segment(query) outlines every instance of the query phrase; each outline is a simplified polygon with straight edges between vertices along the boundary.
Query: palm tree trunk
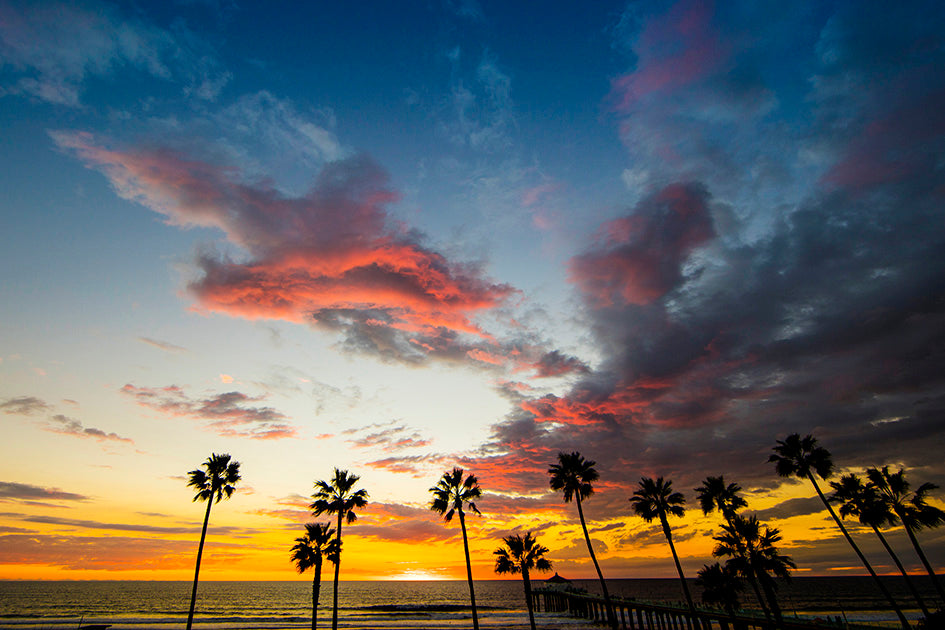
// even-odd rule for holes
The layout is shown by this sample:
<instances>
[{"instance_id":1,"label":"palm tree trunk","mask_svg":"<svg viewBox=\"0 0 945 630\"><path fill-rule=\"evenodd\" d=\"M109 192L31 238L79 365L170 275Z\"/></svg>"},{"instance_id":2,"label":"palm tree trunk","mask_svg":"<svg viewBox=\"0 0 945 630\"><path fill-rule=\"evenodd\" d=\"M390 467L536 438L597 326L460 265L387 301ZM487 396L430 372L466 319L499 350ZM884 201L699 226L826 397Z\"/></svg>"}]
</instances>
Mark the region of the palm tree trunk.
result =
<instances>
[{"instance_id":1,"label":"palm tree trunk","mask_svg":"<svg viewBox=\"0 0 945 630\"><path fill-rule=\"evenodd\" d=\"M591 559L598 575L605 601L609 623L614 630L618 630L616 617L601 569L595 555L586 525L581 502L580 495L575 492L575 496L581 524L583 532Z\"/></svg>"},{"instance_id":2,"label":"palm tree trunk","mask_svg":"<svg viewBox=\"0 0 945 630\"><path fill-rule=\"evenodd\" d=\"M526 602L529 618L531 630L536 630L531 591L528 569L523 566L522 570L524 586Z\"/></svg>"},{"instance_id":3,"label":"palm tree trunk","mask_svg":"<svg viewBox=\"0 0 945 630\"><path fill-rule=\"evenodd\" d=\"M320 583L322 564L320 555L316 560L316 563L314 568L315 572L313 577L312 598L312 630L316 630L317 624L317 612L320 594Z\"/></svg>"},{"instance_id":4,"label":"palm tree trunk","mask_svg":"<svg viewBox=\"0 0 945 630\"><path fill-rule=\"evenodd\" d=\"M332 630L337 630L338 618L338 595L339 577L341 557L341 544L342 532L343 510L339 510L338 515L337 533L338 551L337 561L334 568L333 594Z\"/></svg>"},{"instance_id":5,"label":"palm tree trunk","mask_svg":"<svg viewBox=\"0 0 945 630\"><path fill-rule=\"evenodd\" d=\"M754 591L759 604L766 619L770 622L772 618L771 613L767 605L760 589L756 575L753 566L749 570L748 579Z\"/></svg>"},{"instance_id":6,"label":"palm tree trunk","mask_svg":"<svg viewBox=\"0 0 945 630\"><path fill-rule=\"evenodd\" d=\"M675 564L682 586L683 590L688 606L693 617L693 623L696 623L696 613L693 601L673 542L670 528L666 517L661 512L660 519L664 534L668 542Z\"/></svg>"},{"instance_id":7,"label":"palm tree trunk","mask_svg":"<svg viewBox=\"0 0 945 630\"><path fill-rule=\"evenodd\" d=\"M916 588L908 573L895 553L876 525L871 525L874 531L892 559L900 571L911 593L919 605L925 617L928 618L930 614L928 609Z\"/></svg>"},{"instance_id":8,"label":"palm tree trunk","mask_svg":"<svg viewBox=\"0 0 945 630\"><path fill-rule=\"evenodd\" d=\"M201 561L209 519L211 509L213 501L212 495L208 500L208 504L203 523L201 536L198 549L193 587L191 600L186 629L191 630L194 615L198 581Z\"/></svg>"},{"instance_id":9,"label":"palm tree trunk","mask_svg":"<svg viewBox=\"0 0 945 630\"><path fill-rule=\"evenodd\" d=\"M814 487L818 495L844 536L855 552L887 600L893 608L904 630L910 630L910 626L902 611L894 599L873 569L872 567L842 523L841 519L837 515L816 482L812 474L808 472L807 477Z\"/></svg>"},{"instance_id":10,"label":"palm tree trunk","mask_svg":"<svg viewBox=\"0 0 945 630\"><path fill-rule=\"evenodd\" d=\"M945 604L945 593L932 567L920 546L911 527L907 525L907 521L899 515L905 530L916 552L927 571L938 594L943 604Z\"/></svg>"},{"instance_id":11,"label":"palm tree trunk","mask_svg":"<svg viewBox=\"0 0 945 630\"><path fill-rule=\"evenodd\" d=\"M770 606L777 625L781 628L783 628L783 618L782 614L773 585L772 579L766 574L760 576L760 582Z\"/></svg>"},{"instance_id":12,"label":"palm tree trunk","mask_svg":"<svg viewBox=\"0 0 945 630\"><path fill-rule=\"evenodd\" d=\"M473 581L471 569L471 565L464 514L461 508L458 512L461 526L466 564L468 585L470 594L472 615L474 630L479 629Z\"/></svg>"}]
</instances>

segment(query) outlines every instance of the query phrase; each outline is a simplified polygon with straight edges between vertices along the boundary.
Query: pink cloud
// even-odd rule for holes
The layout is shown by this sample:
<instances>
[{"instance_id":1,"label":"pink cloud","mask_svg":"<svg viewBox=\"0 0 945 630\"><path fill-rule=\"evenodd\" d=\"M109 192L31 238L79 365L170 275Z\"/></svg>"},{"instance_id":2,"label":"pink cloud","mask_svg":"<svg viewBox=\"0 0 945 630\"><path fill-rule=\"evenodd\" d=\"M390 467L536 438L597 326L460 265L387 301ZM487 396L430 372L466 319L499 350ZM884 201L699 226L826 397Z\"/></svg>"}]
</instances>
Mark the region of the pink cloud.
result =
<instances>
[{"instance_id":1,"label":"pink cloud","mask_svg":"<svg viewBox=\"0 0 945 630\"><path fill-rule=\"evenodd\" d=\"M88 133L53 133L54 141L106 175L120 196L137 202L165 216L171 225L217 228L250 255L240 262L206 256L198 262L203 275L189 286L201 309L252 319L268 318L311 323L345 331L353 348L401 357L429 354L463 357L465 340L490 339L473 320L477 314L499 307L514 291L512 287L487 280L474 265L455 263L419 243L414 233L389 218L385 207L399 197L388 188L386 175L365 156L326 164L309 194L288 198L266 184L246 184L238 170L194 161L163 149L111 150Z\"/></svg>"},{"instance_id":2,"label":"pink cloud","mask_svg":"<svg viewBox=\"0 0 945 630\"><path fill-rule=\"evenodd\" d=\"M590 302L599 308L610 305L647 304L663 296L681 280L683 264L694 249L708 241L715 233L703 191L696 186L676 185L667 186L660 193L641 203L631 215L611 221L602 227L597 247L573 259L570 264L570 279L577 284Z\"/></svg>"},{"instance_id":3,"label":"pink cloud","mask_svg":"<svg viewBox=\"0 0 945 630\"><path fill-rule=\"evenodd\" d=\"M612 90L617 101L615 108L620 111L627 111L632 104L651 94L679 89L700 81L718 70L729 56L729 51L713 30L711 20L714 8L713 3L692 0L677 3L664 15L650 20L644 28L634 49L639 57L636 71L613 80Z\"/></svg>"}]
</instances>

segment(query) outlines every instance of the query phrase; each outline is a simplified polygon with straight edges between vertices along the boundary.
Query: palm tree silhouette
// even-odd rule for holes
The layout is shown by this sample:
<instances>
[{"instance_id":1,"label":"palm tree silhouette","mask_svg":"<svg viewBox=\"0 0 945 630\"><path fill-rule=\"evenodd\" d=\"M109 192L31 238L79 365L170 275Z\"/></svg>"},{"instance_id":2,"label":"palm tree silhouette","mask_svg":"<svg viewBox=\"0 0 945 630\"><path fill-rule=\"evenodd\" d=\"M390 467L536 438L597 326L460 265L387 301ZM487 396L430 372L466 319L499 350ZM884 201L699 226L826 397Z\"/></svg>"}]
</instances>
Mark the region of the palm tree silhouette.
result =
<instances>
[{"instance_id":1,"label":"palm tree silhouette","mask_svg":"<svg viewBox=\"0 0 945 630\"><path fill-rule=\"evenodd\" d=\"M656 481L648 477L641 478L638 488L629 500L635 513L648 522L658 518L670 548L690 611L695 619L695 607L672 539L672 535L668 520L668 515L682 517L685 512L683 506L685 499L682 493L673 491L671 481L665 481L661 475Z\"/></svg>"},{"instance_id":2,"label":"palm tree silhouette","mask_svg":"<svg viewBox=\"0 0 945 630\"><path fill-rule=\"evenodd\" d=\"M458 514L462 533L474 630L478 630L478 619L465 520L464 504L477 514L481 514L473 501L482 495L475 476L471 474L463 478L464 470L455 466L452 471L444 473L435 487L428 489L433 495L433 499L429 507L433 511L442 515L446 521L450 522L454 514Z\"/></svg>"},{"instance_id":3,"label":"palm tree silhouette","mask_svg":"<svg viewBox=\"0 0 945 630\"><path fill-rule=\"evenodd\" d=\"M923 483L915 492L910 494L910 485L901 469L896 473L890 473L887 465L880 470L873 468L867 469L867 477L876 488L882 501L895 515L902 524L916 552L926 569L941 600L945 603L945 593L932 567L917 540L915 532L921 529L938 527L945 522L945 512L927 503L927 495L938 487L931 483Z\"/></svg>"},{"instance_id":4,"label":"palm tree silhouette","mask_svg":"<svg viewBox=\"0 0 945 630\"><path fill-rule=\"evenodd\" d=\"M516 534L503 538L505 546L496 549L493 553L496 557L495 572L499 574L514 574L521 573L523 577L525 597L531 629L536 630L531 593L530 572L533 569L540 572L546 572L552 570L552 564L543 556L550 551L546 547L539 545L531 533L527 532L524 537Z\"/></svg>"},{"instance_id":5,"label":"palm tree silhouette","mask_svg":"<svg viewBox=\"0 0 945 630\"><path fill-rule=\"evenodd\" d=\"M552 490L562 491L565 503L569 502L574 498L576 503L583 532L589 553L599 578L610 624L613 628L617 629L617 621L604 578L592 547L585 520L582 507L582 501L590 496L594 491L592 483L600 477L594 466L596 462L591 460L585 460L577 451L569 453L559 452L558 457L559 463L551 465L548 470L550 477L550 486Z\"/></svg>"},{"instance_id":6,"label":"palm tree silhouette","mask_svg":"<svg viewBox=\"0 0 945 630\"><path fill-rule=\"evenodd\" d=\"M696 584L703 587L702 600L704 604L721 606L729 615L734 616L736 612L741 606L739 599L739 592L743 589L743 585L737 572L731 567L727 565L723 567L718 562L711 565L705 565L699 570Z\"/></svg>"},{"instance_id":7,"label":"palm tree silhouette","mask_svg":"<svg viewBox=\"0 0 945 630\"><path fill-rule=\"evenodd\" d=\"M702 486L696 489L701 509L705 516L717 509L721 513L726 523L731 524L736 516L738 510L748 506L747 501L738 494L742 489L737 483L726 484L723 476L715 477L709 476L703 482ZM771 615L760 589L758 581L750 565L747 565L748 572L745 576L754 591L756 598L766 618L770 621ZM736 544L740 544L740 539L735 538ZM714 579L716 575L709 575L709 579Z\"/></svg>"},{"instance_id":8,"label":"palm tree silhouette","mask_svg":"<svg viewBox=\"0 0 945 630\"><path fill-rule=\"evenodd\" d=\"M319 602L321 574L323 559L327 559L337 565L339 548L337 540L333 538L335 531L328 523L309 523L305 525L306 535L295 539L296 543L291 549L291 560L296 563L297 569L300 574L310 568L314 568L312 595L312 630L316 630L317 612Z\"/></svg>"},{"instance_id":9,"label":"palm tree silhouette","mask_svg":"<svg viewBox=\"0 0 945 630\"><path fill-rule=\"evenodd\" d=\"M839 482L829 482L835 493L828 499L832 502L839 503L839 513L841 517L857 517L860 523L870 526L900 571L910 591L922 610L924 616L928 618L930 613L904 566L882 533L879 527L895 525L899 520L889 506L883 501L873 483L864 484L858 476L853 473L841 476Z\"/></svg>"},{"instance_id":10,"label":"palm tree silhouette","mask_svg":"<svg viewBox=\"0 0 945 630\"><path fill-rule=\"evenodd\" d=\"M344 521L350 524L357 520L355 509L364 507L367 503L368 493L363 489L353 490L355 484L360 480L360 476L349 474L347 470L340 470L336 467L330 481L319 480L315 482L315 492L311 497L316 500L309 506L316 517L324 513L337 515L336 539L338 547L338 557L334 565L332 629L337 630L338 616L338 589L342 544L342 525Z\"/></svg>"},{"instance_id":11,"label":"palm tree silhouette","mask_svg":"<svg viewBox=\"0 0 945 630\"><path fill-rule=\"evenodd\" d=\"M789 556L781 555L775 545L781 538L779 529L766 527L761 533L761 525L757 518L753 516L746 518L736 515L731 522L722 526L723 533L713 539L719 543L713 551L714 557L727 557L726 568L742 576L755 575L760 583L778 625L783 625L782 613L776 597L777 586L771 575L787 580L791 574L789 570L797 567Z\"/></svg>"},{"instance_id":12,"label":"palm tree silhouette","mask_svg":"<svg viewBox=\"0 0 945 630\"><path fill-rule=\"evenodd\" d=\"M236 483L240 480L239 467L239 462L232 462L229 454L217 454L213 453L202 465L203 469L199 468L188 472L189 480L186 486L193 487L197 492L192 501L207 501L207 505L198 550L192 594L187 623L187 630L191 629L194 615L198 581L201 561L212 504L221 501L224 497L229 499L235 489Z\"/></svg>"},{"instance_id":13,"label":"palm tree silhouette","mask_svg":"<svg viewBox=\"0 0 945 630\"><path fill-rule=\"evenodd\" d=\"M908 630L909 624L902 611L884 584L879 578L866 558L844 526L841 520L835 512L817 483L814 474L825 480L832 474L833 464L829 451L817 445L816 439L810 435L801 438L798 433L790 434L784 441L777 440L777 446L773 447L775 453L769 456L769 462L775 462L777 473L783 477L795 476L810 481L821 500L838 527L894 610L902 627Z\"/></svg>"}]
</instances>

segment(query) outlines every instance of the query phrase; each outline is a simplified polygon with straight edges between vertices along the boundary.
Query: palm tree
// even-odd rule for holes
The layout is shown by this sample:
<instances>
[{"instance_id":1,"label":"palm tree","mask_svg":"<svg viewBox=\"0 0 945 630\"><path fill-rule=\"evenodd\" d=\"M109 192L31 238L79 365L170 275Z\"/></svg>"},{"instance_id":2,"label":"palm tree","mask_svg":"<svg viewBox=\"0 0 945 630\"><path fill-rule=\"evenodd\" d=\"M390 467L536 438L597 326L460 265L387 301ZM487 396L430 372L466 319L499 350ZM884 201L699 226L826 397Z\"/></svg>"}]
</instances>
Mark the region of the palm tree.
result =
<instances>
[{"instance_id":1,"label":"palm tree","mask_svg":"<svg viewBox=\"0 0 945 630\"><path fill-rule=\"evenodd\" d=\"M703 482L701 487L694 489L697 493L702 512L706 516L717 509L722 515L726 523L731 524L737 514L738 510L748 506L747 501L738 494L742 489L737 483L726 484L723 476L715 477L709 476ZM758 602L766 619L770 620L771 616L767 605L759 587L758 580L749 566L749 571L746 577L754 592Z\"/></svg>"},{"instance_id":2,"label":"palm tree","mask_svg":"<svg viewBox=\"0 0 945 630\"><path fill-rule=\"evenodd\" d=\"M585 460L577 451L569 453L559 452L558 457L559 463L551 465L548 470L550 477L550 486L552 490L562 491L565 503L569 502L574 498L576 502L581 525L589 553L599 578L610 624L613 628L617 629L617 621L604 578L594 552L587 528L582 507L582 501L590 496L594 491L592 483L600 477L594 466L596 462L591 460Z\"/></svg>"},{"instance_id":3,"label":"palm tree","mask_svg":"<svg viewBox=\"0 0 945 630\"><path fill-rule=\"evenodd\" d=\"M789 556L781 555L774 544L781 540L779 529L765 527L764 533L761 532L761 525L756 517L746 518L736 515L731 522L722 526L723 533L713 539L719 543L713 551L714 557L729 557L725 567L734 573L744 576L753 575L757 576L778 625L783 623L781 611L776 595L777 586L771 575L787 580L791 574L789 570L797 567Z\"/></svg>"},{"instance_id":4,"label":"palm tree","mask_svg":"<svg viewBox=\"0 0 945 630\"><path fill-rule=\"evenodd\" d=\"M531 629L536 630L530 584L530 570L545 572L552 570L552 564L543 556L550 551L546 547L539 545L531 533L527 532L524 537L516 534L503 538L505 546L496 549L493 553L496 557L495 572L499 574L514 574L521 573L523 577L525 597Z\"/></svg>"},{"instance_id":5,"label":"palm tree","mask_svg":"<svg viewBox=\"0 0 945 630\"><path fill-rule=\"evenodd\" d=\"M696 584L703 587L702 600L704 604L721 606L728 614L734 616L736 612L741 606L739 599L739 592L743 589L743 585L737 572L727 564L724 568L718 563L711 565L704 565L698 573Z\"/></svg>"},{"instance_id":6,"label":"palm tree","mask_svg":"<svg viewBox=\"0 0 945 630\"><path fill-rule=\"evenodd\" d=\"M235 489L236 483L240 480L239 467L239 462L231 461L230 454L217 454L213 453L202 465L203 469L189 470L189 480L186 486L193 487L197 492L192 501L207 501L207 505L198 550L192 594L187 623L187 630L191 630L194 614L200 566L212 504L221 501L224 497L229 499Z\"/></svg>"},{"instance_id":7,"label":"palm tree","mask_svg":"<svg viewBox=\"0 0 945 630\"><path fill-rule=\"evenodd\" d=\"M635 513L649 523L655 518L658 518L670 548L691 614L695 617L695 607L676 551L673 543L671 531L668 521L668 516L682 517L685 512L683 506L685 499L682 493L673 491L671 481L665 481L661 475L656 481L648 477L641 478L638 488L629 500Z\"/></svg>"},{"instance_id":8,"label":"palm tree","mask_svg":"<svg viewBox=\"0 0 945 630\"><path fill-rule=\"evenodd\" d=\"M916 552L926 569L941 600L945 603L945 593L932 567L917 540L915 532L925 527L932 528L945 524L945 512L927 503L927 495L938 487L931 483L923 483L915 492L910 494L910 484L905 478L903 468L893 474L889 473L888 465L880 470L873 468L867 469L867 476L879 493L882 500L901 522Z\"/></svg>"},{"instance_id":9,"label":"palm tree","mask_svg":"<svg viewBox=\"0 0 945 630\"><path fill-rule=\"evenodd\" d=\"M330 562L337 564L339 548L337 540L333 539L336 531L326 523L309 523L305 525L306 532L305 536L296 538L296 544L291 548L292 554L290 559L296 563L297 569L300 574L310 568L314 568L312 595L312 630L316 630L317 610L319 602L321 575L323 560L327 558Z\"/></svg>"},{"instance_id":10,"label":"palm tree","mask_svg":"<svg viewBox=\"0 0 945 630\"><path fill-rule=\"evenodd\" d=\"M738 493L743 489L736 483L731 483L726 485L723 476L716 477L708 476L703 482L702 486L695 489L703 514L708 515L716 509L721 513L726 521L731 521L739 509L747 507L747 502Z\"/></svg>"},{"instance_id":11,"label":"palm tree","mask_svg":"<svg viewBox=\"0 0 945 630\"><path fill-rule=\"evenodd\" d=\"M900 571L910 591L922 610L924 616L928 618L930 613L902 563L881 532L879 527L895 525L899 520L893 511L881 498L874 483L865 484L858 476L852 473L841 477L839 482L829 482L834 492L829 501L839 503L839 513L841 517L857 517L860 523L870 526Z\"/></svg>"},{"instance_id":12,"label":"palm tree","mask_svg":"<svg viewBox=\"0 0 945 630\"><path fill-rule=\"evenodd\" d=\"M368 492L363 489L353 490L355 484L360 480L360 476L349 474L347 470L340 470L335 467L332 479L328 481L320 480L315 482L315 492L311 497L316 500L309 506L316 517L324 513L337 515L336 539L338 547L338 558L334 565L332 630L337 630L338 614L338 589L342 543L342 525L344 521L350 524L358 520L354 509L363 507L367 504Z\"/></svg>"},{"instance_id":13,"label":"palm tree","mask_svg":"<svg viewBox=\"0 0 945 630\"><path fill-rule=\"evenodd\" d=\"M481 491L478 485L477 478L471 474L463 478L464 470L455 466L452 471L444 473L436 486L430 489L433 499L430 505L431 510L444 516L445 521L450 522L454 514L458 514L462 533L474 630L478 630L478 620L465 519L464 505L468 505L470 509L477 514L481 514L473 501L481 496Z\"/></svg>"},{"instance_id":14,"label":"palm tree","mask_svg":"<svg viewBox=\"0 0 945 630\"><path fill-rule=\"evenodd\" d=\"M841 520L835 512L817 483L814 474L825 480L832 474L833 464L829 451L822 447L817 446L816 439L810 434L801 439L798 433L790 434L784 441L778 440L768 461L776 463L776 472L783 477L795 476L810 481L834 521L895 612L903 628L908 630L909 624L902 611L884 584L879 578L866 558L844 526Z\"/></svg>"}]
</instances>

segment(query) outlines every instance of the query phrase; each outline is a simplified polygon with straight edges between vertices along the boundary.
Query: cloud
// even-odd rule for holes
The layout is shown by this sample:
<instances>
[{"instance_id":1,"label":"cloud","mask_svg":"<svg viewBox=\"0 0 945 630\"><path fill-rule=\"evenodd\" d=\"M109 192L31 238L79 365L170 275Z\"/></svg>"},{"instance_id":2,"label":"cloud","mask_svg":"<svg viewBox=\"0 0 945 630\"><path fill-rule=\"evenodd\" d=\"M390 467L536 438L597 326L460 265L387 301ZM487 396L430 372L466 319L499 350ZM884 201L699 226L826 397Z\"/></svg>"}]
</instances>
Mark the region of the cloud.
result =
<instances>
[{"instance_id":1,"label":"cloud","mask_svg":"<svg viewBox=\"0 0 945 630\"><path fill-rule=\"evenodd\" d=\"M199 309L250 319L277 319L314 326L338 334L340 349L416 366L434 360L475 365L483 370L536 370L542 376L558 376L583 370L581 360L549 349L548 344L516 326L511 337L500 340L480 323L487 318L507 320L504 310L519 292L509 285L486 278L479 264L455 262L426 245L423 235L390 218L387 208L399 195L388 187L387 175L367 156L357 155L324 164L309 192L299 196L286 194L264 182L247 183L241 170L188 158L168 149L114 150L88 133L52 132L54 142L105 174L121 197L140 203L165 216L170 225L217 228L241 251L238 257L204 253L196 260L196 278L187 286Z\"/></svg>"},{"instance_id":2,"label":"cloud","mask_svg":"<svg viewBox=\"0 0 945 630\"><path fill-rule=\"evenodd\" d=\"M791 517L826 512L823 502L816 496L805 498L794 498L786 500L772 507L763 510L755 511L754 514L760 521L783 519Z\"/></svg>"},{"instance_id":3,"label":"cloud","mask_svg":"<svg viewBox=\"0 0 945 630\"><path fill-rule=\"evenodd\" d=\"M213 100L230 76L219 70L203 43L190 35L182 25L175 34L138 19L127 18L111 5L95 3L87 7L55 2L38 5L31 3L5 3L0 9L0 48L11 82L0 88L0 93L21 94L59 105L79 106L83 85L89 78L111 78L120 69L131 68L166 82L181 81L187 91L202 99Z\"/></svg>"},{"instance_id":4,"label":"cloud","mask_svg":"<svg viewBox=\"0 0 945 630\"><path fill-rule=\"evenodd\" d=\"M91 499L87 496L63 491L57 488L46 488L29 484L14 482L0 482L0 500L28 502L43 501L60 501L83 502Z\"/></svg>"},{"instance_id":5,"label":"cloud","mask_svg":"<svg viewBox=\"0 0 945 630\"><path fill-rule=\"evenodd\" d=\"M121 436L113 432L106 432L96 428L90 427L83 427L81 422L73 418L60 414L56 414L49 417L47 425L47 430L55 433L85 438L93 438L99 441L115 441L133 444L133 440Z\"/></svg>"},{"instance_id":6,"label":"cloud","mask_svg":"<svg viewBox=\"0 0 945 630\"><path fill-rule=\"evenodd\" d=\"M257 407L250 404L262 400L262 397L252 397L237 391L228 392L201 398L190 397L178 385L159 388L138 387L127 383L120 391L124 394L132 397L138 404L172 416L194 418L208 422L208 426L221 435L243 437L255 439L281 439L297 436L295 427L286 422L286 416L271 407Z\"/></svg>"},{"instance_id":7,"label":"cloud","mask_svg":"<svg viewBox=\"0 0 945 630\"><path fill-rule=\"evenodd\" d=\"M787 6L764 18L750 3L734 5L721 34L711 5L686 3L653 15L639 15L630 37L637 53L626 85L634 89L615 111L631 166L649 169L638 196L618 217L602 224L595 239L568 266L600 359L565 392L536 392L494 428L493 437L470 467L494 471L494 487L528 492L547 484L545 470L558 450L577 450L597 461L602 483L612 484L587 506L594 511L625 500L637 475L664 475L681 488L695 488L705 476L722 474L762 496L782 483L766 460L775 441L792 432L814 433L842 468L897 462L920 469L935 483L945 482L945 468L934 454L945 448L945 390L945 336L945 225L941 220L945 108L937 106L945 89L945 76L930 69L945 60L942 37L895 9L889 19L904 30L885 39L884 12L836 9L819 18ZM794 54L800 76L786 77L758 65L759 56L779 57L801 40L807 48ZM729 43L700 65L684 65L691 53L722 39ZM779 39L767 23L812 34L806 39ZM682 73L661 83L659 71L679 62ZM936 42L921 55L909 41ZM812 136L788 137L801 124ZM781 509L808 509L801 501ZM867 78L885 76L882 86ZM943 9L926 4L936 17ZM676 40L674 31L692 29Z\"/></svg>"},{"instance_id":8,"label":"cloud","mask_svg":"<svg viewBox=\"0 0 945 630\"><path fill-rule=\"evenodd\" d=\"M7 414L29 415L28 416L43 413L52 409L52 406L37 397L29 396L19 396L4 400L0 405L0 410Z\"/></svg>"},{"instance_id":9,"label":"cloud","mask_svg":"<svg viewBox=\"0 0 945 630\"><path fill-rule=\"evenodd\" d=\"M344 434L361 434L357 437L346 441L357 447L364 448L377 447L386 452L393 452L413 448L425 447L431 445L431 440L423 438L420 433L394 421L382 424L375 424L360 428L343 431Z\"/></svg>"},{"instance_id":10,"label":"cloud","mask_svg":"<svg viewBox=\"0 0 945 630\"><path fill-rule=\"evenodd\" d=\"M76 519L72 519L44 516L31 516L21 519L27 522L54 525L71 528L140 532L159 534L196 534L200 528L195 526L174 527L133 523L114 523ZM222 526L211 526L208 531L212 531L218 534L232 537L250 531L243 528L238 528Z\"/></svg>"},{"instance_id":11,"label":"cloud","mask_svg":"<svg viewBox=\"0 0 945 630\"><path fill-rule=\"evenodd\" d=\"M168 352L174 353L187 352L186 348L167 342L153 339L148 337L138 337L139 341Z\"/></svg>"},{"instance_id":12,"label":"cloud","mask_svg":"<svg viewBox=\"0 0 945 630\"><path fill-rule=\"evenodd\" d=\"M169 540L152 537L142 538L119 536L105 536L101 537L58 535L10 534L0 536L0 554L8 564L37 564L76 570L103 570L114 571L151 569L156 570L184 569L192 566L193 541L187 540ZM238 554L238 545L215 541L212 545L229 548L226 555L212 554L207 557L210 563L232 561L233 554Z\"/></svg>"},{"instance_id":13,"label":"cloud","mask_svg":"<svg viewBox=\"0 0 945 630\"><path fill-rule=\"evenodd\" d=\"M425 508L399 504L372 502L363 514L359 515L356 525L347 530L349 534L378 540L409 543L419 543L451 539L459 533L457 528L448 528L443 526L438 515Z\"/></svg>"}]
</instances>

